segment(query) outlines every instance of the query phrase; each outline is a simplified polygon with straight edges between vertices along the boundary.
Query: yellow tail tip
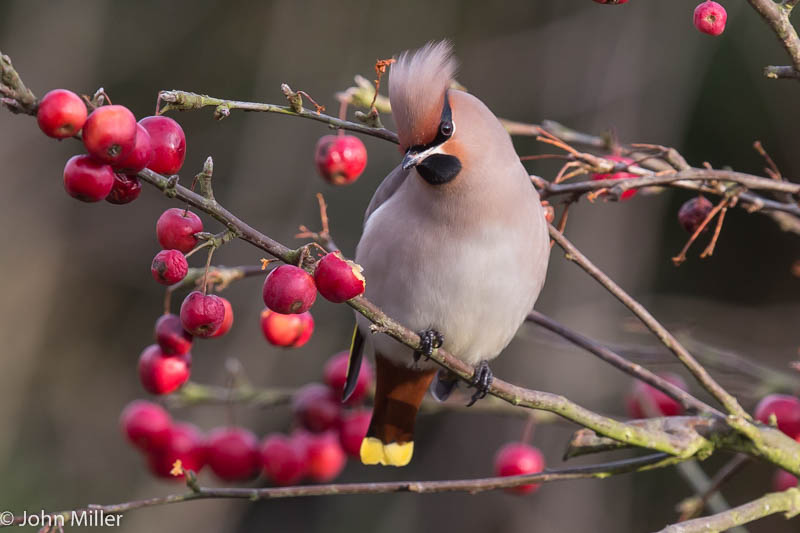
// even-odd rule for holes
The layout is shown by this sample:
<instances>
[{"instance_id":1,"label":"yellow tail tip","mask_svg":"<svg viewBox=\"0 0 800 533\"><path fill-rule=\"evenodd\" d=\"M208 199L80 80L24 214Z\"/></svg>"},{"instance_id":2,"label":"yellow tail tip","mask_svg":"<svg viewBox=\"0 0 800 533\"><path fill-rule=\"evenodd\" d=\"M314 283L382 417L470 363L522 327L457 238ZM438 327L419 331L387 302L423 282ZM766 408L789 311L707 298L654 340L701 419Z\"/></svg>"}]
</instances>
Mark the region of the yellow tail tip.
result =
<instances>
[{"instance_id":1,"label":"yellow tail tip","mask_svg":"<svg viewBox=\"0 0 800 533\"><path fill-rule=\"evenodd\" d=\"M410 461L413 455L413 441L402 443L394 442L386 444L374 437L365 437L361 443L360 452L360 457L363 464L368 465L374 465L378 464L397 467L406 466Z\"/></svg>"}]
</instances>

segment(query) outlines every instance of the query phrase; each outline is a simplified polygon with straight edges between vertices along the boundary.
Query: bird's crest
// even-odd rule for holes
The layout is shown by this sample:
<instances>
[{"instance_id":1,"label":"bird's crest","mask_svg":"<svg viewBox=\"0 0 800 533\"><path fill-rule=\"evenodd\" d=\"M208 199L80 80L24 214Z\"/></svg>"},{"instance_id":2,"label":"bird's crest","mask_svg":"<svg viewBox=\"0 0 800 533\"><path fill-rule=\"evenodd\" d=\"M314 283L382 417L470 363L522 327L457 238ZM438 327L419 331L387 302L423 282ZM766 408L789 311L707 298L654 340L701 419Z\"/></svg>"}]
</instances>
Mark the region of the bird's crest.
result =
<instances>
[{"instance_id":1,"label":"bird's crest","mask_svg":"<svg viewBox=\"0 0 800 533\"><path fill-rule=\"evenodd\" d=\"M452 43L446 41L430 42L418 50L403 52L391 68L389 80L389 94L392 111L398 130L400 144L403 149L416 145L423 145L435 138L444 102L444 94L451 84L456 70L456 61L452 54Z\"/></svg>"}]
</instances>

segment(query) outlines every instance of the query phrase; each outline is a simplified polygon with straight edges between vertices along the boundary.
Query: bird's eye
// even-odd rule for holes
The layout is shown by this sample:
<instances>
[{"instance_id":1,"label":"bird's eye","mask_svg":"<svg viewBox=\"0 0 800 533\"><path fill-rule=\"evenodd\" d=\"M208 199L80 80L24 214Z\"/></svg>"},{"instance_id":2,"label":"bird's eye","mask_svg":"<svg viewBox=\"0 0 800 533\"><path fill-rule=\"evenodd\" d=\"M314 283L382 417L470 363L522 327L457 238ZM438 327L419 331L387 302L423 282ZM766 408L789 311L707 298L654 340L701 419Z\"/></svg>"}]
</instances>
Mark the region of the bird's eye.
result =
<instances>
[{"instance_id":1,"label":"bird's eye","mask_svg":"<svg viewBox=\"0 0 800 533\"><path fill-rule=\"evenodd\" d=\"M443 136L448 137L452 136L453 130L453 126L452 122L448 121L445 121L440 124L440 132Z\"/></svg>"}]
</instances>

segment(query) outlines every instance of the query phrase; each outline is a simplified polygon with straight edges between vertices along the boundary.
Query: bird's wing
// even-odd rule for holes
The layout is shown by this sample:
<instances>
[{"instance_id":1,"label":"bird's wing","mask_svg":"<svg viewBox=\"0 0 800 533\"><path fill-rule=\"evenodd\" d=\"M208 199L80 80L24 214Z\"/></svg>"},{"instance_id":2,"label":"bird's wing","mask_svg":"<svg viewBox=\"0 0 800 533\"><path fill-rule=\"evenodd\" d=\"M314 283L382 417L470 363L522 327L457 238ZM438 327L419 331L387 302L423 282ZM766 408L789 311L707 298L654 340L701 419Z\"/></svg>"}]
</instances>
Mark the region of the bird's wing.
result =
<instances>
[{"instance_id":1,"label":"bird's wing","mask_svg":"<svg viewBox=\"0 0 800 533\"><path fill-rule=\"evenodd\" d=\"M365 224L371 214L375 211L397 191L411 171L409 170L403 170L399 164L394 170L387 175L375 192L366 211L364 219Z\"/></svg>"}]
</instances>

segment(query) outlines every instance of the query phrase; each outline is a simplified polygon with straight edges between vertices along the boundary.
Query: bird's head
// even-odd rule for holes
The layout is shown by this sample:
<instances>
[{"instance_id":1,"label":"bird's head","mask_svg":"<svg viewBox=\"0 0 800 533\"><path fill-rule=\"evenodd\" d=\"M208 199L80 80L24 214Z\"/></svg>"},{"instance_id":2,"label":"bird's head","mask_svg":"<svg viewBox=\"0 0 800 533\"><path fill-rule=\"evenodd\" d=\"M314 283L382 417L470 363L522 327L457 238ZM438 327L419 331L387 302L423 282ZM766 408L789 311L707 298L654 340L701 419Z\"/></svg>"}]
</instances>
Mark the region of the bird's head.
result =
<instances>
[{"instance_id":1,"label":"bird's head","mask_svg":"<svg viewBox=\"0 0 800 533\"><path fill-rule=\"evenodd\" d=\"M405 153L402 163L404 170L415 168L422 178L433 185L447 183L458 175L462 167L454 142L457 135L457 117L453 107L450 88L456 69L456 63L452 55L452 46L447 40L428 44L418 50L401 54L391 68L389 80L389 94L392 111L397 128L400 146Z\"/></svg>"}]
</instances>

